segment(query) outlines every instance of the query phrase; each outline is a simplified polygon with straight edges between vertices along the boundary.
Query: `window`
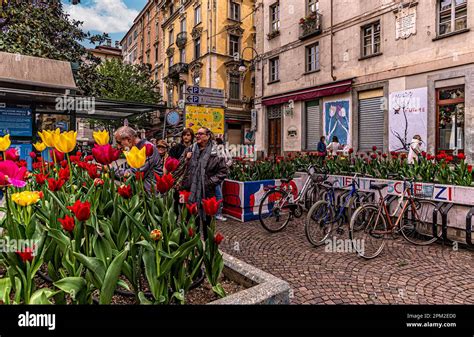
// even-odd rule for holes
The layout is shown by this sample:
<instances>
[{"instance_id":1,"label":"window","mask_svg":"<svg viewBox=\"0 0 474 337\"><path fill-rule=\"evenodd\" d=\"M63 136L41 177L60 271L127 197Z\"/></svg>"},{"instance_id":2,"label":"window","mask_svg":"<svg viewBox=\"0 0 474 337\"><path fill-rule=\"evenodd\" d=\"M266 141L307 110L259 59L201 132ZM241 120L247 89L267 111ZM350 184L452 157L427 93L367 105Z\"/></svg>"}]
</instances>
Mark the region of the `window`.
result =
<instances>
[{"instance_id":1,"label":"window","mask_svg":"<svg viewBox=\"0 0 474 337\"><path fill-rule=\"evenodd\" d=\"M158 43L155 47L155 62L158 63L159 57L159 48Z\"/></svg>"},{"instance_id":2,"label":"window","mask_svg":"<svg viewBox=\"0 0 474 337\"><path fill-rule=\"evenodd\" d=\"M451 33L462 30L467 28L467 0L439 0L438 15L438 35L443 35Z\"/></svg>"},{"instance_id":3,"label":"window","mask_svg":"<svg viewBox=\"0 0 474 337\"><path fill-rule=\"evenodd\" d=\"M150 64L150 52L149 50L146 54L146 63Z\"/></svg>"},{"instance_id":4,"label":"window","mask_svg":"<svg viewBox=\"0 0 474 337\"><path fill-rule=\"evenodd\" d=\"M451 151L456 149L462 151L464 148L464 137L465 103L465 89L463 85L458 87L442 88L437 90L437 98L436 102L437 106L437 150Z\"/></svg>"},{"instance_id":5,"label":"window","mask_svg":"<svg viewBox=\"0 0 474 337\"><path fill-rule=\"evenodd\" d=\"M180 23L180 26L181 32L186 32L186 20L187 19L183 18Z\"/></svg>"},{"instance_id":6,"label":"window","mask_svg":"<svg viewBox=\"0 0 474 337\"><path fill-rule=\"evenodd\" d=\"M128 39L128 44L131 45L133 41L132 38L133 38L131 34Z\"/></svg>"},{"instance_id":7,"label":"window","mask_svg":"<svg viewBox=\"0 0 474 337\"><path fill-rule=\"evenodd\" d=\"M201 56L201 38L198 38L194 40L194 58L197 59Z\"/></svg>"},{"instance_id":8,"label":"window","mask_svg":"<svg viewBox=\"0 0 474 337\"><path fill-rule=\"evenodd\" d=\"M235 35L229 35L229 55L233 56L237 54L238 55L240 55L240 37Z\"/></svg>"},{"instance_id":9,"label":"window","mask_svg":"<svg viewBox=\"0 0 474 337\"><path fill-rule=\"evenodd\" d=\"M319 9L319 0L307 0L307 14L314 13L312 12L317 12Z\"/></svg>"},{"instance_id":10,"label":"window","mask_svg":"<svg viewBox=\"0 0 474 337\"><path fill-rule=\"evenodd\" d=\"M173 87L169 87L171 88L168 88L168 106L172 106L173 104Z\"/></svg>"},{"instance_id":11,"label":"window","mask_svg":"<svg viewBox=\"0 0 474 337\"><path fill-rule=\"evenodd\" d=\"M169 8L170 14L170 16L174 14L174 5L175 4L171 3Z\"/></svg>"},{"instance_id":12,"label":"window","mask_svg":"<svg viewBox=\"0 0 474 337\"><path fill-rule=\"evenodd\" d=\"M123 45L122 44L122 49L125 51L126 50L128 46L127 47L127 42L126 39Z\"/></svg>"},{"instance_id":13,"label":"window","mask_svg":"<svg viewBox=\"0 0 474 337\"><path fill-rule=\"evenodd\" d=\"M362 57L366 57L371 55L375 55L381 52L380 44L381 38L380 25L380 21L362 27Z\"/></svg>"},{"instance_id":14,"label":"window","mask_svg":"<svg viewBox=\"0 0 474 337\"><path fill-rule=\"evenodd\" d=\"M148 30L147 35L147 42L146 40L147 44L150 44L151 40L150 34L150 30Z\"/></svg>"},{"instance_id":15,"label":"window","mask_svg":"<svg viewBox=\"0 0 474 337\"><path fill-rule=\"evenodd\" d=\"M305 149L308 151L317 151L317 145L322 135L321 128L321 117L320 102L317 100L313 101L306 101L305 104Z\"/></svg>"},{"instance_id":16,"label":"window","mask_svg":"<svg viewBox=\"0 0 474 337\"><path fill-rule=\"evenodd\" d=\"M240 4L233 1L230 1L230 17L231 19L236 21L240 21Z\"/></svg>"},{"instance_id":17,"label":"window","mask_svg":"<svg viewBox=\"0 0 474 337\"><path fill-rule=\"evenodd\" d=\"M179 88L180 89L179 92L179 98L180 100L184 100L185 97L184 97L186 90L186 83L182 84Z\"/></svg>"},{"instance_id":18,"label":"window","mask_svg":"<svg viewBox=\"0 0 474 337\"><path fill-rule=\"evenodd\" d=\"M273 4L275 5L270 6L271 30L271 32L279 31L280 27L280 7L279 3Z\"/></svg>"},{"instance_id":19,"label":"window","mask_svg":"<svg viewBox=\"0 0 474 337\"><path fill-rule=\"evenodd\" d=\"M174 64L174 56L170 56L172 57L169 57L168 62L169 60L169 68L171 68Z\"/></svg>"},{"instance_id":20,"label":"window","mask_svg":"<svg viewBox=\"0 0 474 337\"><path fill-rule=\"evenodd\" d=\"M182 63L186 63L186 52L185 48L184 48L180 50L180 62Z\"/></svg>"},{"instance_id":21,"label":"window","mask_svg":"<svg viewBox=\"0 0 474 337\"><path fill-rule=\"evenodd\" d=\"M306 48L306 72L311 72L319 70L320 65L319 54L319 43L316 43L307 47Z\"/></svg>"},{"instance_id":22,"label":"window","mask_svg":"<svg viewBox=\"0 0 474 337\"><path fill-rule=\"evenodd\" d=\"M172 29L170 30L169 31L169 45L172 45L174 42L174 30Z\"/></svg>"},{"instance_id":23,"label":"window","mask_svg":"<svg viewBox=\"0 0 474 337\"><path fill-rule=\"evenodd\" d=\"M241 99L240 76L239 74L232 74L230 75L229 84L229 98L235 100L239 100Z\"/></svg>"},{"instance_id":24,"label":"window","mask_svg":"<svg viewBox=\"0 0 474 337\"><path fill-rule=\"evenodd\" d=\"M148 11L147 14L147 20L149 23L150 19L150 11Z\"/></svg>"},{"instance_id":25,"label":"window","mask_svg":"<svg viewBox=\"0 0 474 337\"><path fill-rule=\"evenodd\" d=\"M279 80L279 59L278 57L276 58L270 59L270 66L269 71L270 69L270 74L269 79L270 77L270 82L274 82Z\"/></svg>"},{"instance_id":26,"label":"window","mask_svg":"<svg viewBox=\"0 0 474 337\"><path fill-rule=\"evenodd\" d=\"M138 33L136 29L133 34L134 38L135 41L138 35Z\"/></svg>"},{"instance_id":27,"label":"window","mask_svg":"<svg viewBox=\"0 0 474 337\"><path fill-rule=\"evenodd\" d=\"M200 22L201 24L201 6L197 6L194 10L195 25L199 24Z\"/></svg>"}]
</instances>

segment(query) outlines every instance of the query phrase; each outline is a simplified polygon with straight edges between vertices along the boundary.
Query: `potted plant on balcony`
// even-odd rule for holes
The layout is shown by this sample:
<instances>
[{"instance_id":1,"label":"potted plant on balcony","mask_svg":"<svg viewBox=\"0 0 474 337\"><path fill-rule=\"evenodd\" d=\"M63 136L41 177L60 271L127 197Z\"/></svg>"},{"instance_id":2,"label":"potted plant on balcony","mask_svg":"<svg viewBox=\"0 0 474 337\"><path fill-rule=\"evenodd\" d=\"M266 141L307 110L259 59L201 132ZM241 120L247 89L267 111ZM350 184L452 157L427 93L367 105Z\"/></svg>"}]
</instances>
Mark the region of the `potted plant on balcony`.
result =
<instances>
[{"instance_id":1,"label":"potted plant on balcony","mask_svg":"<svg viewBox=\"0 0 474 337\"><path fill-rule=\"evenodd\" d=\"M280 31L279 30L275 30L267 34L268 41L269 40L270 40L280 35Z\"/></svg>"}]
</instances>

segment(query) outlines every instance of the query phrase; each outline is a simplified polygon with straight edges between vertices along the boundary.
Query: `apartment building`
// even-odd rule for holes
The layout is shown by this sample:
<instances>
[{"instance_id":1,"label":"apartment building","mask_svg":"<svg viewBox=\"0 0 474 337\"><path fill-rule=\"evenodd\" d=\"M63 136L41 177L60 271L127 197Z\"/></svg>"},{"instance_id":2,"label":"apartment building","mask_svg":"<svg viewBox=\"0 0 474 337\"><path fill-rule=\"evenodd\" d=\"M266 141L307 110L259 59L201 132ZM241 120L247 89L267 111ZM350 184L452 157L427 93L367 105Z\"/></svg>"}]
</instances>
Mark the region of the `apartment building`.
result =
<instances>
[{"instance_id":1,"label":"apartment building","mask_svg":"<svg viewBox=\"0 0 474 337\"><path fill-rule=\"evenodd\" d=\"M169 107L182 113L185 85L191 85L225 90L225 136L227 141L232 144L243 144L245 132L250 130L250 113L253 102L253 74L251 70L245 71L240 71L242 59L248 67L254 55L253 51L255 40L254 18L255 2L251 0L161 0L159 6L160 10L163 14L162 26L164 53L163 80L165 84L164 97Z\"/></svg>"},{"instance_id":2,"label":"apartment building","mask_svg":"<svg viewBox=\"0 0 474 337\"><path fill-rule=\"evenodd\" d=\"M471 27L474 17L474 2L470 0L375 0L355 1L333 0L262 0L263 9L256 12L257 48L260 55L256 68L255 106L257 111L256 145L261 154L269 155L303 151L315 151L320 136L326 136L328 143L335 135L346 148L352 147L357 151L366 151L375 146L386 151L406 151L413 136L418 133L424 141L423 147L429 152L465 153L470 162L474 161L474 138L471 131L474 127L474 32Z\"/></svg>"}]
</instances>

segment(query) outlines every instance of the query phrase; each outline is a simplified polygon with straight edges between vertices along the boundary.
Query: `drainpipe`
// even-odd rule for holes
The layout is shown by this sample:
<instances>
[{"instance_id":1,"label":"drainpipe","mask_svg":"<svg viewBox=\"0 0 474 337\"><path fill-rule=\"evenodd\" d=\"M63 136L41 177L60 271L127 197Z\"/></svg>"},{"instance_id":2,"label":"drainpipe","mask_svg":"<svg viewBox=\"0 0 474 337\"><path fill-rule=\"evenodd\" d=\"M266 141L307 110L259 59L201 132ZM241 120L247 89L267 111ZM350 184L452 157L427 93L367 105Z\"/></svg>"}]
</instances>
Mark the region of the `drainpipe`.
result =
<instances>
[{"instance_id":1,"label":"drainpipe","mask_svg":"<svg viewBox=\"0 0 474 337\"><path fill-rule=\"evenodd\" d=\"M208 48L208 87L212 89L212 78L211 80L212 74L212 53L211 55L212 49L212 45L211 47L212 41L212 21L213 23L212 16L212 12L213 2L214 1L210 0L208 2L208 17L209 15L208 32L207 34L208 38L207 37Z\"/></svg>"},{"instance_id":2,"label":"drainpipe","mask_svg":"<svg viewBox=\"0 0 474 337\"><path fill-rule=\"evenodd\" d=\"M334 60L333 41L333 0L331 0L331 4L330 2L331 7L330 28L330 32L331 40L330 45L331 43L331 76L334 82L337 78L334 74Z\"/></svg>"}]
</instances>

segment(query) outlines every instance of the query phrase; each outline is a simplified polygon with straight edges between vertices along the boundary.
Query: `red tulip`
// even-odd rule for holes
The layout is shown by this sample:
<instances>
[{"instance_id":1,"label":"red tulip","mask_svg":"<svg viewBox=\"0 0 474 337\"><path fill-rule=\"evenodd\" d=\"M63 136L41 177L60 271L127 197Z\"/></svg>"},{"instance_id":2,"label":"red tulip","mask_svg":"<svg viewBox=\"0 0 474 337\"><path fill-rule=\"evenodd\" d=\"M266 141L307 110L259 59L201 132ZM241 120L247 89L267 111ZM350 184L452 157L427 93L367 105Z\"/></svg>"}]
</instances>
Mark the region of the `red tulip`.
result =
<instances>
[{"instance_id":1,"label":"red tulip","mask_svg":"<svg viewBox=\"0 0 474 337\"><path fill-rule=\"evenodd\" d=\"M48 189L53 192L59 191L64 184L66 180L60 179L57 180L53 178L50 178L46 181L48 181Z\"/></svg>"},{"instance_id":2,"label":"red tulip","mask_svg":"<svg viewBox=\"0 0 474 337\"><path fill-rule=\"evenodd\" d=\"M150 143L146 143L148 144L145 144L146 152L146 156L149 157L153 155L154 151L154 145Z\"/></svg>"},{"instance_id":3,"label":"red tulip","mask_svg":"<svg viewBox=\"0 0 474 337\"><path fill-rule=\"evenodd\" d=\"M86 168L91 179L95 179L100 177L100 176L97 172L97 166L94 164L87 164L87 166Z\"/></svg>"},{"instance_id":4,"label":"red tulip","mask_svg":"<svg viewBox=\"0 0 474 337\"><path fill-rule=\"evenodd\" d=\"M75 226L75 222L74 218L68 215L67 215L63 218L58 220L61 224L62 228L66 231L71 232L73 231Z\"/></svg>"},{"instance_id":5,"label":"red tulip","mask_svg":"<svg viewBox=\"0 0 474 337\"><path fill-rule=\"evenodd\" d=\"M216 197L212 197L212 198L203 199L202 202L204 211L207 215L212 216L216 215L218 211L220 203L223 201L221 200L217 201Z\"/></svg>"},{"instance_id":6,"label":"red tulip","mask_svg":"<svg viewBox=\"0 0 474 337\"><path fill-rule=\"evenodd\" d=\"M68 163L67 160L62 160L60 163L61 167L64 168L68 167Z\"/></svg>"},{"instance_id":7,"label":"red tulip","mask_svg":"<svg viewBox=\"0 0 474 337\"><path fill-rule=\"evenodd\" d=\"M44 198L44 194L43 191L39 191L38 194L40 199L43 199Z\"/></svg>"},{"instance_id":8,"label":"red tulip","mask_svg":"<svg viewBox=\"0 0 474 337\"><path fill-rule=\"evenodd\" d=\"M459 153L457 156L458 159L460 160L464 160L465 158L465 157L464 153Z\"/></svg>"},{"instance_id":9,"label":"red tulip","mask_svg":"<svg viewBox=\"0 0 474 337\"><path fill-rule=\"evenodd\" d=\"M109 144L103 145L101 146L97 144L94 144L94 148L92 150L93 158L99 163L103 165L108 165L117 160L120 156L120 150L114 148ZM86 159L87 161L87 156Z\"/></svg>"},{"instance_id":10,"label":"red tulip","mask_svg":"<svg viewBox=\"0 0 474 337\"><path fill-rule=\"evenodd\" d=\"M36 181L37 184L42 185L46 182L47 176L48 178L49 173L45 175L43 174L37 174L35 175Z\"/></svg>"},{"instance_id":11,"label":"red tulip","mask_svg":"<svg viewBox=\"0 0 474 337\"><path fill-rule=\"evenodd\" d=\"M138 181L142 181L144 178L144 172L138 171L135 174L135 179Z\"/></svg>"},{"instance_id":12,"label":"red tulip","mask_svg":"<svg viewBox=\"0 0 474 337\"><path fill-rule=\"evenodd\" d=\"M122 185L118 187L118 194L125 199L128 199L132 197L132 189L130 185Z\"/></svg>"},{"instance_id":13,"label":"red tulip","mask_svg":"<svg viewBox=\"0 0 474 337\"><path fill-rule=\"evenodd\" d=\"M89 219L91 214L90 211L91 206L89 202L87 201L83 203L79 200L77 200L73 206L68 206L67 208L73 212L76 217L79 221L85 221Z\"/></svg>"},{"instance_id":14,"label":"red tulip","mask_svg":"<svg viewBox=\"0 0 474 337\"><path fill-rule=\"evenodd\" d=\"M70 161L73 163L77 163L81 160L81 156L77 156L71 155L70 157Z\"/></svg>"},{"instance_id":15,"label":"red tulip","mask_svg":"<svg viewBox=\"0 0 474 337\"><path fill-rule=\"evenodd\" d=\"M33 151L29 153L29 155L33 160L36 159L37 156L35 152L34 153Z\"/></svg>"},{"instance_id":16,"label":"red tulip","mask_svg":"<svg viewBox=\"0 0 474 337\"><path fill-rule=\"evenodd\" d=\"M376 151L377 149L376 145L375 147L374 145L372 148L373 151Z\"/></svg>"},{"instance_id":17,"label":"red tulip","mask_svg":"<svg viewBox=\"0 0 474 337\"><path fill-rule=\"evenodd\" d=\"M374 153L373 155L372 153L370 157L375 160L376 158L377 160L377 155Z\"/></svg>"},{"instance_id":18,"label":"red tulip","mask_svg":"<svg viewBox=\"0 0 474 337\"><path fill-rule=\"evenodd\" d=\"M383 153L382 156L383 158L387 158L389 156L385 153Z\"/></svg>"},{"instance_id":19,"label":"red tulip","mask_svg":"<svg viewBox=\"0 0 474 337\"><path fill-rule=\"evenodd\" d=\"M31 262L34 258L34 252L30 247L26 247L23 251L16 251L16 254L19 255L19 256L23 262L29 261Z\"/></svg>"},{"instance_id":20,"label":"red tulip","mask_svg":"<svg viewBox=\"0 0 474 337\"><path fill-rule=\"evenodd\" d=\"M192 227L189 227L188 231L188 235L189 237L193 237L194 235L194 231Z\"/></svg>"},{"instance_id":21,"label":"red tulip","mask_svg":"<svg viewBox=\"0 0 474 337\"><path fill-rule=\"evenodd\" d=\"M223 241L224 237L222 234L218 233L217 233L214 238L214 242L218 245Z\"/></svg>"},{"instance_id":22,"label":"red tulip","mask_svg":"<svg viewBox=\"0 0 474 337\"><path fill-rule=\"evenodd\" d=\"M468 172L471 173L473 168L473 166L472 165L468 165L467 168Z\"/></svg>"},{"instance_id":23,"label":"red tulip","mask_svg":"<svg viewBox=\"0 0 474 337\"><path fill-rule=\"evenodd\" d=\"M156 184L156 189L162 194L166 193L167 192L173 187L174 183L174 179L170 173L166 174L161 177L157 174L155 172Z\"/></svg>"},{"instance_id":24,"label":"red tulip","mask_svg":"<svg viewBox=\"0 0 474 337\"><path fill-rule=\"evenodd\" d=\"M53 160L54 160L55 157L56 162L60 162L64 160L64 153L60 152L55 149L51 149L50 151L50 155Z\"/></svg>"},{"instance_id":25,"label":"red tulip","mask_svg":"<svg viewBox=\"0 0 474 337\"><path fill-rule=\"evenodd\" d=\"M182 190L184 191L180 191L179 194L180 195L179 202L184 204L188 202L189 197L191 193L192 192L188 191Z\"/></svg>"},{"instance_id":26,"label":"red tulip","mask_svg":"<svg viewBox=\"0 0 474 337\"><path fill-rule=\"evenodd\" d=\"M171 157L168 157L165 163L165 169L169 172L173 172L178 168L180 161L176 159Z\"/></svg>"},{"instance_id":27,"label":"red tulip","mask_svg":"<svg viewBox=\"0 0 474 337\"><path fill-rule=\"evenodd\" d=\"M348 151L349 154L352 154L354 151L353 147L352 149L351 147Z\"/></svg>"},{"instance_id":28,"label":"red tulip","mask_svg":"<svg viewBox=\"0 0 474 337\"><path fill-rule=\"evenodd\" d=\"M95 158L91 155L86 156L84 159L86 162L89 162L93 160Z\"/></svg>"},{"instance_id":29,"label":"red tulip","mask_svg":"<svg viewBox=\"0 0 474 337\"><path fill-rule=\"evenodd\" d=\"M9 181L7 176L2 173L0 173L0 187L7 186L9 185Z\"/></svg>"},{"instance_id":30,"label":"red tulip","mask_svg":"<svg viewBox=\"0 0 474 337\"><path fill-rule=\"evenodd\" d=\"M13 161L17 161L19 158L20 157L18 152L17 149L13 148L11 148L4 152L7 161L8 160Z\"/></svg>"},{"instance_id":31,"label":"red tulip","mask_svg":"<svg viewBox=\"0 0 474 337\"><path fill-rule=\"evenodd\" d=\"M27 167L27 162L24 160L20 160L16 162L17 166L21 168L22 167Z\"/></svg>"},{"instance_id":32,"label":"red tulip","mask_svg":"<svg viewBox=\"0 0 474 337\"><path fill-rule=\"evenodd\" d=\"M158 241L162 239L163 238L163 234L160 229L155 229L150 232L150 238L154 241Z\"/></svg>"},{"instance_id":33,"label":"red tulip","mask_svg":"<svg viewBox=\"0 0 474 337\"><path fill-rule=\"evenodd\" d=\"M62 168L61 170L60 168L58 175L59 175L59 179L66 180L68 180L70 177L70 172L69 168Z\"/></svg>"},{"instance_id":34,"label":"red tulip","mask_svg":"<svg viewBox=\"0 0 474 337\"><path fill-rule=\"evenodd\" d=\"M104 185L104 181L102 179L98 178L94 179L94 185L95 187L99 186L103 186Z\"/></svg>"},{"instance_id":35,"label":"red tulip","mask_svg":"<svg viewBox=\"0 0 474 337\"><path fill-rule=\"evenodd\" d=\"M446 160L448 163L454 160L453 156L448 156L447 155Z\"/></svg>"},{"instance_id":36,"label":"red tulip","mask_svg":"<svg viewBox=\"0 0 474 337\"><path fill-rule=\"evenodd\" d=\"M189 204L187 202L186 207L188 211L191 215L196 215L198 212L197 203Z\"/></svg>"}]
</instances>

